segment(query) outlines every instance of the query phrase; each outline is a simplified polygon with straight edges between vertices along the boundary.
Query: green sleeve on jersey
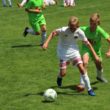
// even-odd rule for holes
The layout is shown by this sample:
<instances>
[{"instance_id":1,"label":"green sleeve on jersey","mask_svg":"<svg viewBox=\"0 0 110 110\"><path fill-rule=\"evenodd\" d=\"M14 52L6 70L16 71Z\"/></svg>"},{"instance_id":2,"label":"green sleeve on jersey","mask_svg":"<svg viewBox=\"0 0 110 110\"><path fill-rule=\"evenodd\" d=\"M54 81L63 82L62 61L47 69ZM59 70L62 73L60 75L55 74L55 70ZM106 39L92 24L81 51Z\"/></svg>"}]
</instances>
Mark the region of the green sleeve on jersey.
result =
<instances>
[{"instance_id":1,"label":"green sleeve on jersey","mask_svg":"<svg viewBox=\"0 0 110 110\"><path fill-rule=\"evenodd\" d=\"M105 39L109 38L109 34L105 31L99 26L97 27L99 32L100 32L101 37L105 38Z\"/></svg>"},{"instance_id":2,"label":"green sleeve on jersey","mask_svg":"<svg viewBox=\"0 0 110 110\"><path fill-rule=\"evenodd\" d=\"M83 31L88 27L85 26L81 26L80 29L82 29Z\"/></svg>"},{"instance_id":3,"label":"green sleeve on jersey","mask_svg":"<svg viewBox=\"0 0 110 110\"><path fill-rule=\"evenodd\" d=\"M32 0L30 0L26 3L25 7L26 9L30 9L32 6L32 2L33 4Z\"/></svg>"}]
</instances>

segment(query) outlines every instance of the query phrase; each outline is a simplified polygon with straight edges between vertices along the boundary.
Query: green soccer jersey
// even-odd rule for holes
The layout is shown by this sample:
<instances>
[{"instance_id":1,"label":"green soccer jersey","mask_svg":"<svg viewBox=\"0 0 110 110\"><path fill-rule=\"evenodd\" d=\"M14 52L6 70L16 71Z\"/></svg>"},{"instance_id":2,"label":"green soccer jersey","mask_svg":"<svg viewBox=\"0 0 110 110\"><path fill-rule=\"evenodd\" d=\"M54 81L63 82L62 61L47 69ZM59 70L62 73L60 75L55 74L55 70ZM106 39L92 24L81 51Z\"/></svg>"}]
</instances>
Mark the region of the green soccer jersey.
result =
<instances>
[{"instance_id":1,"label":"green soccer jersey","mask_svg":"<svg viewBox=\"0 0 110 110\"><path fill-rule=\"evenodd\" d=\"M25 6L26 9L36 9L37 8L42 9L43 4L43 0L28 0L28 1ZM33 23L31 22L35 23L36 19L38 22L38 19L40 19L44 17L42 12L40 13L28 13L30 23Z\"/></svg>"},{"instance_id":2,"label":"green soccer jersey","mask_svg":"<svg viewBox=\"0 0 110 110\"><path fill-rule=\"evenodd\" d=\"M101 45L101 38L107 39L109 36L109 34L103 30L100 26L97 26L96 31L92 32L90 31L90 27L88 26L82 26L84 27L80 27L84 32L86 36L92 45L97 54L102 54L100 53ZM83 44L82 49L82 51L88 50L89 51L86 45Z\"/></svg>"}]
</instances>

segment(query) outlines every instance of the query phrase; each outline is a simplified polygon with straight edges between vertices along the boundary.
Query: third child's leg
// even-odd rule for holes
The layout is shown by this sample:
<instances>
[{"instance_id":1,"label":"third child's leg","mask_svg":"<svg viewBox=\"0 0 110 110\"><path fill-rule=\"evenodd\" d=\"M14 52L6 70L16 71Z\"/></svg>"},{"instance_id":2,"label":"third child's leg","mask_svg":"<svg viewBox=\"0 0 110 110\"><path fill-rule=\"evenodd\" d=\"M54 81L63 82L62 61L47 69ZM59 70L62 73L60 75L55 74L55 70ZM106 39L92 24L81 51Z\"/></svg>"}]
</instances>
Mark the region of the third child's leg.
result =
<instances>
[{"instance_id":1,"label":"third child's leg","mask_svg":"<svg viewBox=\"0 0 110 110\"><path fill-rule=\"evenodd\" d=\"M41 32L42 30L41 37L41 45L43 45L46 39L47 34L46 33L46 24L42 24L44 25L41 25ZM44 21L44 23L45 23L45 22Z\"/></svg>"},{"instance_id":2,"label":"third child's leg","mask_svg":"<svg viewBox=\"0 0 110 110\"><path fill-rule=\"evenodd\" d=\"M8 0L10 8L12 5L12 4L11 0Z\"/></svg>"},{"instance_id":3,"label":"third child's leg","mask_svg":"<svg viewBox=\"0 0 110 110\"><path fill-rule=\"evenodd\" d=\"M2 0L3 5L5 8L6 4L6 0Z\"/></svg>"},{"instance_id":4,"label":"third child's leg","mask_svg":"<svg viewBox=\"0 0 110 110\"><path fill-rule=\"evenodd\" d=\"M97 69L96 74L97 72L97 78L96 76L97 80L98 80L102 82L107 83L108 81L104 78L103 73L103 71L102 62L95 62L96 67Z\"/></svg>"}]
</instances>

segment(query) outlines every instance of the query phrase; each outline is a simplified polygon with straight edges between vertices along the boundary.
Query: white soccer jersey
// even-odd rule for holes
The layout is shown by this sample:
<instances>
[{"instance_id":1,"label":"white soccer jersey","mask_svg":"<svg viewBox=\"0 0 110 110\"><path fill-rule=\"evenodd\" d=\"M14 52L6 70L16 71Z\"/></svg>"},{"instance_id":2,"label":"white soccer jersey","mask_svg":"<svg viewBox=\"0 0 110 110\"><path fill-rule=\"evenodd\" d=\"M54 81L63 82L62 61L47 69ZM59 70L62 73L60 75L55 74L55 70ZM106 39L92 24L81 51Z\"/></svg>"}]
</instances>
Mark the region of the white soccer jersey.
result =
<instances>
[{"instance_id":1,"label":"white soccer jersey","mask_svg":"<svg viewBox=\"0 0 110 110\"><path fill-rule=\"evenodd\" d=\"M87 39L83 31L79 28L74 32L71 32L69 28L70 27L63 27L56 30L57 31L59 35L59 39L57 51L59 58L63 60L68 60L72 58L80 57L79 49L77 43L76 39L77 41L78 39L83 41L87 41Z\"/></svg>"}]
</instances>

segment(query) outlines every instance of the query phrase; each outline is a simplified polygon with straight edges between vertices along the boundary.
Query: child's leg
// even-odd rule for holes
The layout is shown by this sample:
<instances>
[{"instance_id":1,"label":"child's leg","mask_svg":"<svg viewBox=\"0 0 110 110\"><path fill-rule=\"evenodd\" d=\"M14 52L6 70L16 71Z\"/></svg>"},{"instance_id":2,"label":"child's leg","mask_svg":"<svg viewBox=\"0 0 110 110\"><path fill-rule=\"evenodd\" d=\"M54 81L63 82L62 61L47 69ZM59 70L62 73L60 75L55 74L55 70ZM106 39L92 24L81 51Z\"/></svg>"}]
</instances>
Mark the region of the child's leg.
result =
<instances>
[{"instance_id":1,"label":"child's leg","mask_svg":"<svg viewBox=\"0 0 110 110\"><path fill-rule=\"evenodd\" d=\"M83 64L78 64L77 67L78 67L80 72L85 84L86 89L87 87L88 93L90 96L95 96L95 94L92 89L90 83L89 77L88 76L86 71L85 73L85 70L83 66Z\"/></svg>"},{"instance_id":2,"label":"child's leg","mask_svg":"<svg viewBox=\"0 0 110 110\"><path fill-rule=\"evenodd\" d=\"M107 83L108 81L104 78L103 73L103 71L102 62L95 62L96 67L97 71L96 70L97 76L96 78L98 78L96 79L102 82ZM101 59L102 59L102 58L101 57Z\"/></svg>"},{"instance_id":3,"label":"child's leg","mask_svg":"<svg viewBox=\"0 0 110 110\"><path fill-rule=\"evenodd\" d=\"M60 61L60 65L59 63L60 69L60 71L57 78L57 84L60 88L62 85L62 79L66 74L66 70L67 66L70 62L65 61L61 60Z\"/></svg>"},{"instance_id":4,"label":"child's leg","mask_svg":"<svg viewBox=\"0 0 110 110\"><path fill-rule=\"evenodd\" d=\"M77 57L73 59L73 65L77 65L78 68L81 74L81 78L82 78L88 91L89 95L94 96L95 95L91 88L90 81L86 71L83 65L82 59L79 57Z\"/></svg>"},{"instance_id":5,"label":"child's leg","mask_svg":"<svg viewBox=\"0 0 110 110\"><path fill-rule=\"evenodd\" d=\"M89 60L89 54L87 53L83 55L83 64L85 68L85 71L87 71L87 67ZM80 82L81 86L85 86L82 76L80 76ZM81 74L81 73L80 72L80 74Z\"/></svg>"},{"instance_id":6,"label":"child's leg","mask_svg":"<svg viewBox=\"0 0 110 110\"><path fill-rule=\"evenodd\" d=\"M36 33L32 28L28 28L27 31L28 33L32 35L36 35Z\"/></svg>"},{"instance_id":7,"label":"child's leg","mask_svg":"<svg viewBox=\"0 0 110 110\"><path fill-rule=\"evenodd\" d=\"M36 35L40 35L40 32L35 32L34 30L27 27L24 29L23 36L26 37L28 35L26 34Z\"/></svg>"},{"instance_id":8,"label":"child's leg","mask_svg":"<svg viewBox=\"0 0 110 110\"><path fill-rule=\"evenodd\" d=\"M12 6L12 4L11 0L8 0L9 4L9 6Z\"/></svg>"},{"instance_id":9,"label":"child's leg","mask_svg":"<svg viewBox=\"0 0 110 110\"><path fill-rule=\"evenodd\" d=\"M46 24L43 24L41 27L41 32L42 30L41 37L41 45L43 45L46 39L47 34L46 33Z\"/></svg>"},{"instance_id":10,"label":"child's leg","mask_svg":"<svg viewBox=\"0 0 110 110\"><path fill-rule=\"evenodd\" d=\"M81 74L81 78L82 78L85 84L85 88L86 87L88 91L91 90L91 87L89 78L86 71L85 70L82 63L78 64L77 66Z\"/></svg>"},{"instance_id":11,"label":"child's leg","mask_svg":"<svg viewBox=\"0 0 110 110\"><path fill-rule=\"evenodd\" d=\"M42 31L41 38L42 36L41 41L41 45L43 45L46 39L47 33L46 35L46 31Z\"/></svg>"},{"instance_id":12,"label":"child's leg","mask_svg":"<svg viewBox=\"0 0 110 110\"><path fill-rule=\"evenodd\" d=\"M71 5L70 4L70 0L66 0L67 6Z\"/></svg>"},{"instance_id":13,"label":"child's leg","mask_svg":"<svg viewBox=\"0 0 110 110\"><path fill-rule=\"evenodd\" d=\"M80 75L80 86L81 84L84 88L85 86L85 84L81 74Z\"/></svg>"},{"instance_id":14,"label":"child's leg","mask_svg":"<svg viewBox=\"0 0 110 110\"><path fill-rule=\"evenodd\" d=\"M68 64L69 66L70 62L68 61L60 60L60 65L59 63L60 71L58 75L58 77L62 77L61 78L65 76L66 74L66 69Z\"/></svg>"},{"instance_id":15,"label":"child's leg","mask_svg":"<svg viewBox=\"0 0 110 110\"><path fill-rule=\"evenodd\" d=\"M6 6L6 0L2 0L3 6Z\"/></svg>"},{"instance_id":16,"label":"child's leg","mask_svg":"<svg viewBox=\"0 0 110 110\"><path fill-rule=\"evenodd\" d=\"M70 4L71 6L75 6L75 1L74 0L70 0Z\"/></svg>"},{"instance_id":17,"label":"child's leg","mask_svg":"<svg viewBox=\"0 0 110 110\"><path fill-rule=\"evenodd\" d=\"M22 2L20 4L22 7L26 4L27 0L22 0Z\"/></svg>"},{"instance_id":18,"label":"child's leg","mask_svg":"<svg viewBox=\"0 0 110 110\"><path fill-rule=\"evenodd\" d=\"M63 6L66 6L66 0L63 0Z\"/></svg>"}]
</instances>

